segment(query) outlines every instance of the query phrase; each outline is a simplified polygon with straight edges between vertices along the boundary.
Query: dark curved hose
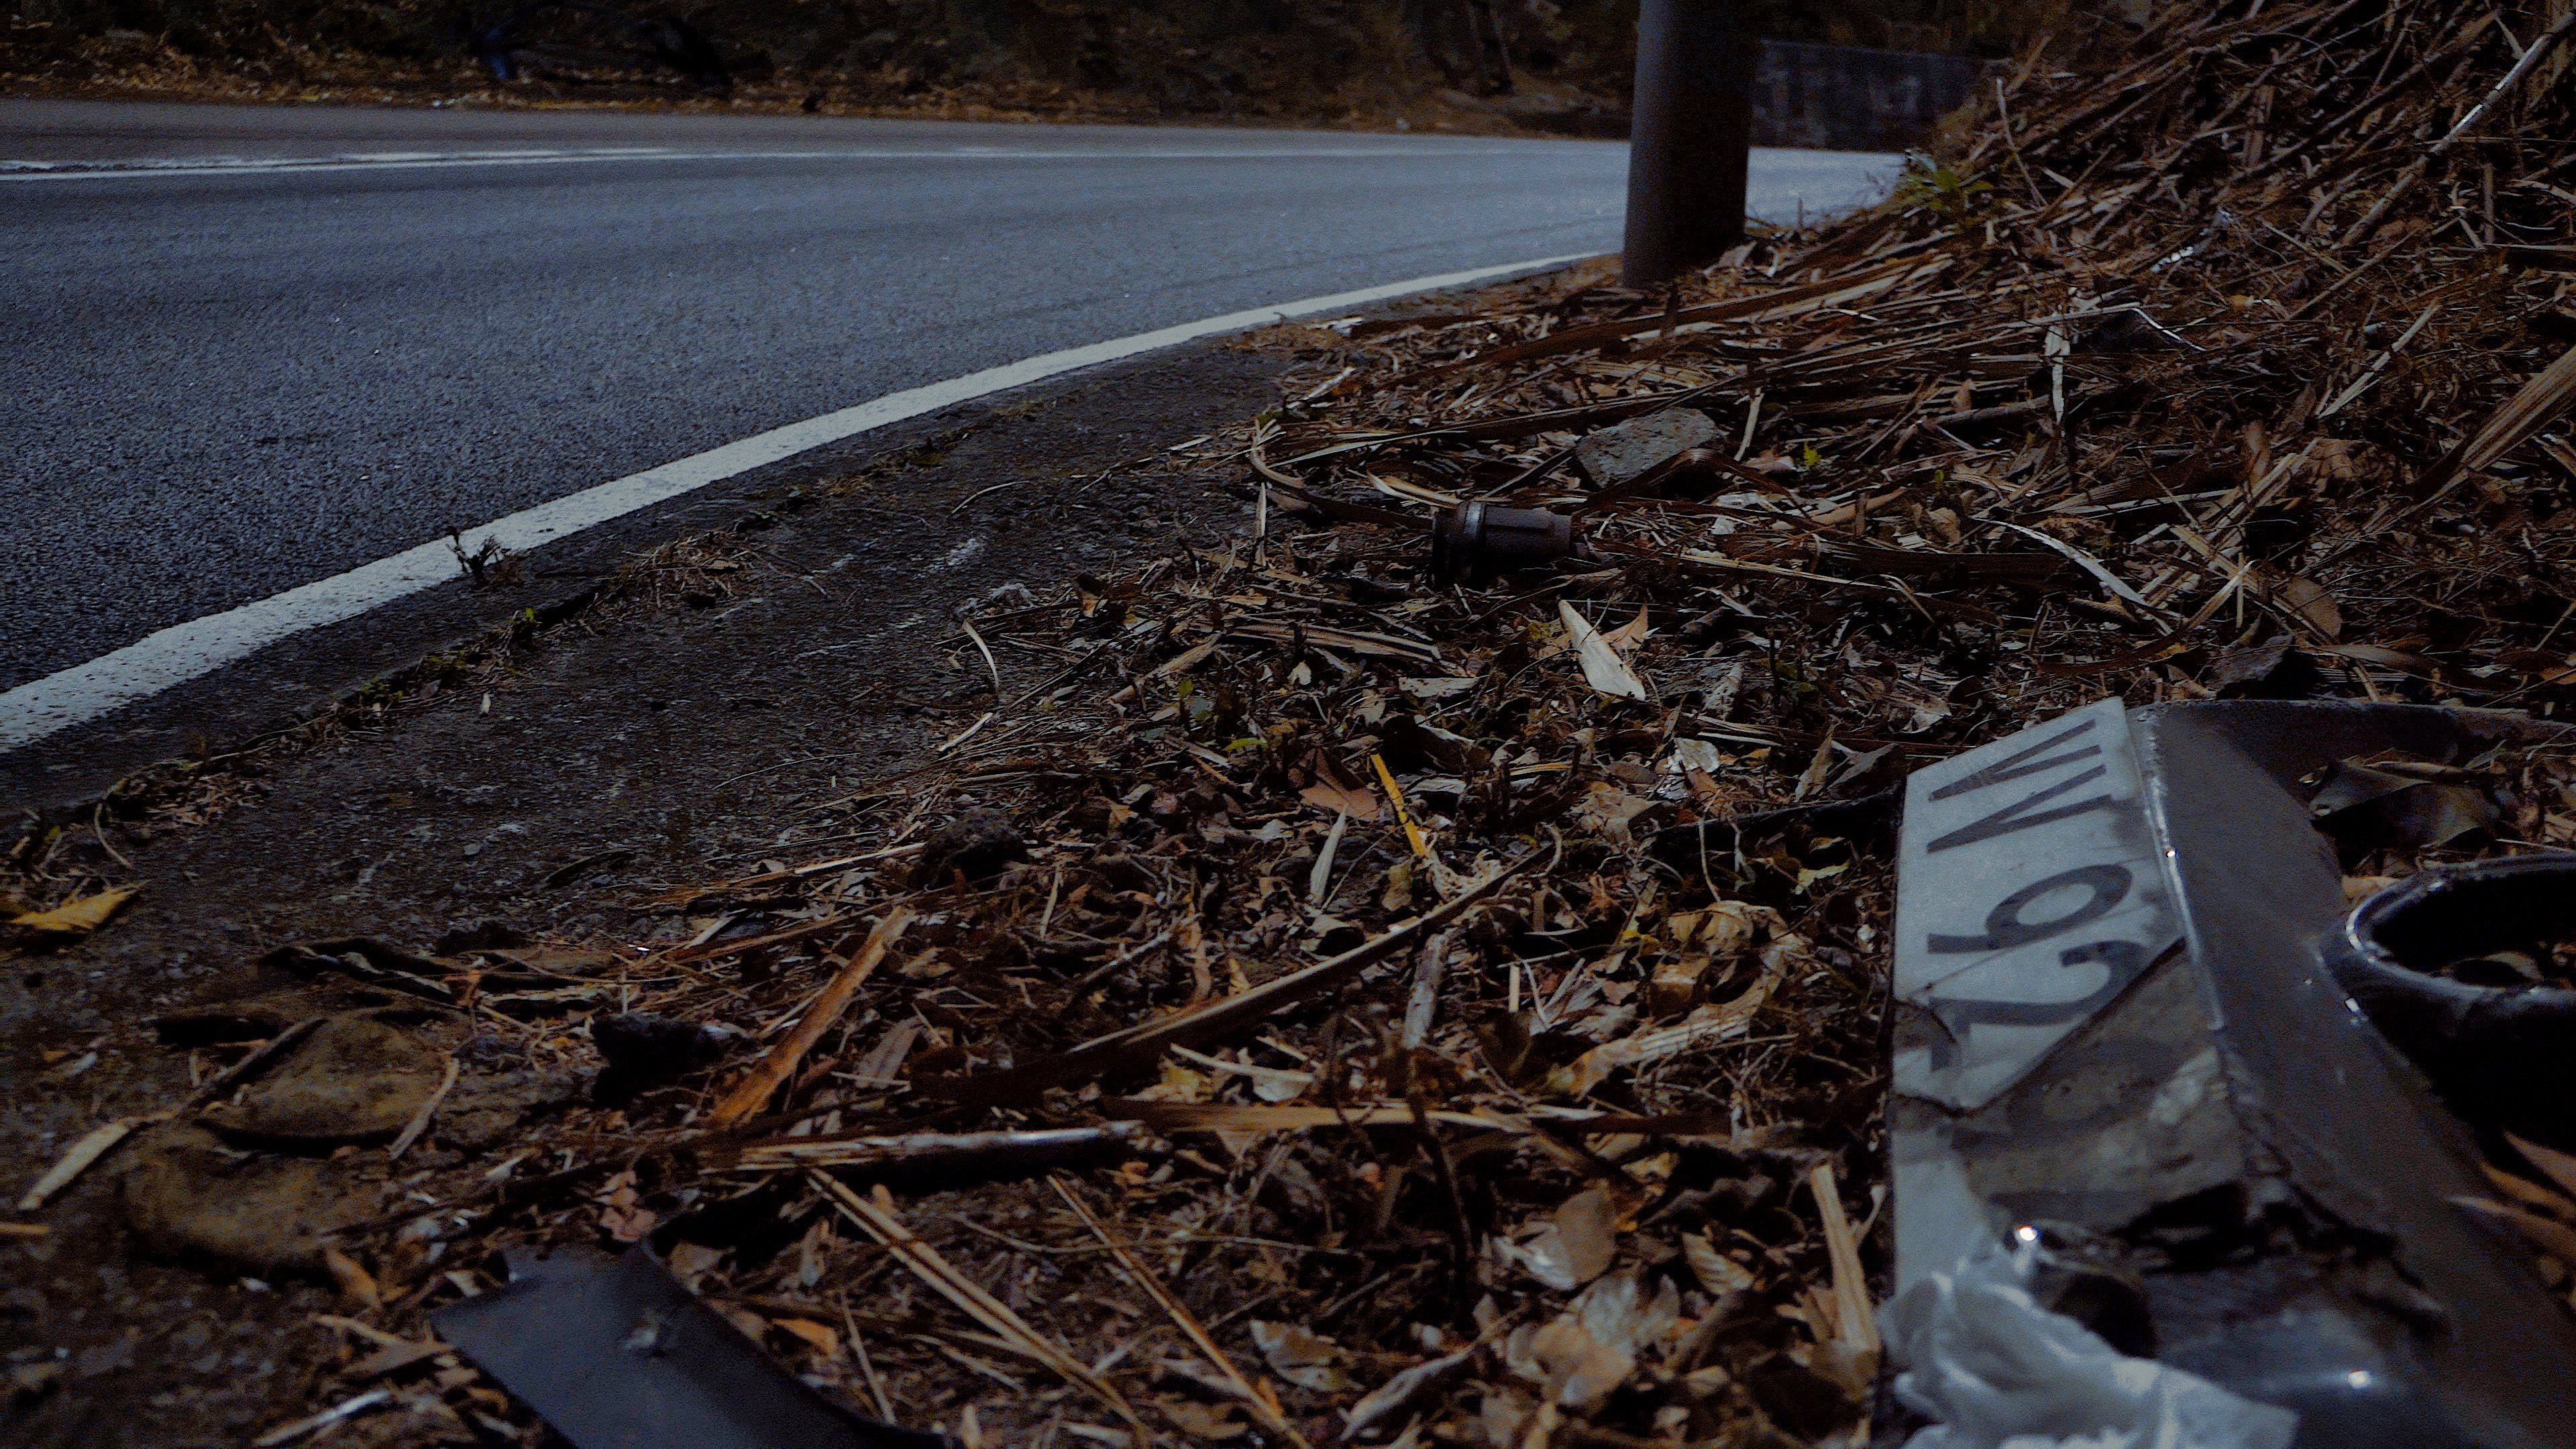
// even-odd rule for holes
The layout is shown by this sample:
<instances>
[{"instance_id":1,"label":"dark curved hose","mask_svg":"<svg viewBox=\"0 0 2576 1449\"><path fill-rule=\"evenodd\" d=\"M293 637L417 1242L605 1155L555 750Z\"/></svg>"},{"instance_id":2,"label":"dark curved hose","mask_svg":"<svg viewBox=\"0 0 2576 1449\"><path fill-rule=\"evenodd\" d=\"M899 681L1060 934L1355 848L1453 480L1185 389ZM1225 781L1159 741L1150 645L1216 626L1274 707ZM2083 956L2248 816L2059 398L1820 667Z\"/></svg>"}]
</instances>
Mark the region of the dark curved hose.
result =
<instances>
[{"instance_id":1,"label":"dark curved hose","mask_svg":"<svg viewBox=\"0 0 2576 1449\"><path fill-rule=\"evenodd\" d=\"M2495 950L2576 935L2576 854L2554 853L2428 871L2380 891L2354 908L2329 959L2337 981L2385 1037L2421 1069L2452 1108L2472 1120L2559 1144L2576 1137L2576 992L2559 987L2478 987L2432 974L2433 969Z\"/></svg>"}]
</instances>

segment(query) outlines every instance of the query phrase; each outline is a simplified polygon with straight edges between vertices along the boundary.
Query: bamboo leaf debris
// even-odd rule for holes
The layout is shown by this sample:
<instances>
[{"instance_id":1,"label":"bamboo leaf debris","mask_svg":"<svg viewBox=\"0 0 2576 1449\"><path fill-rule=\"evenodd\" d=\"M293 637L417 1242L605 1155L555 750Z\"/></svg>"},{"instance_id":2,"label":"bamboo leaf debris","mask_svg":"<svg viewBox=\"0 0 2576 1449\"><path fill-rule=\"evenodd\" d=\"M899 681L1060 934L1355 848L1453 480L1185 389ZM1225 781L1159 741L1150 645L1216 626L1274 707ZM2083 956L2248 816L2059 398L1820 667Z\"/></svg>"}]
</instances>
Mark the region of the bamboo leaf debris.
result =
<instances>
[{"instance_id":1,"label":"bamboo leaf debris","mask_svg":"<svg viewBox=\"0 0 2576 1449\"><path fill-rule=\"evenodd\" d=\"M942 648L997 693L939 728L950 748L888 789L817 801L755 868L656 895L649 926L582 971L539 980L491 954L309 961L457 1013L547 1062L591 1063L611 1016L669 1022L694 1056L629 1100L568 1102L469 1148L473 1069L406 1146L423 1177L341 1246L385 1287L383 1327L493 1281L503 1248L636 1237L814 1384L915 1426L1034 1443L1846 1444L1865 1431L1889 1243L1882 1188L1889 792L1911 769L2101 698L2328 697L2530 710L2576 709L2576 70L2551 13L2458 0L2230 2L2080 19L2010 72L1877 207L1806 230L1768 229L1666 293L1623 289L1597 264L1396 316L1286 329L1304 355L1279 408L1191 451L1226 458L1244 534L975 610ZM2357 874L2393 875L2472 850L2576 846L2576 761L2542 747L2494 761L2439 842L2347 852ZM1435 577L1428 552L1444 512L1472 503L1558 514L1577 542L1556 567ZM2566 1159L2541 1146L2478 1206L2570 1289ZM1592 478L1581 445L1627 421L1692 444L1623 479ZM972 871L932 838L971 820L1006 847ZM433 1268L407 1220L443 1234Z\"/></svg>"}]
</instances>

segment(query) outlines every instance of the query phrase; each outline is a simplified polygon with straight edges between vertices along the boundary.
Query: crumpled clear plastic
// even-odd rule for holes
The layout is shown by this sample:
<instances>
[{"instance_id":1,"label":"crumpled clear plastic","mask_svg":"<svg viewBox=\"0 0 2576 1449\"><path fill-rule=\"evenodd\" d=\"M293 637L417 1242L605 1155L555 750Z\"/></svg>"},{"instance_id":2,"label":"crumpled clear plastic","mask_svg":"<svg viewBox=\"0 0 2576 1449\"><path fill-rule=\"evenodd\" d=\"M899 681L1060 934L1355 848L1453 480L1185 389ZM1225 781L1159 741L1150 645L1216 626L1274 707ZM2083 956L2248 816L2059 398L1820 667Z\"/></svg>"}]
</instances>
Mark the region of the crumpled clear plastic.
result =
<instances>
[{"instance_id":1,"label":"crumpled clear plastic","mask_svg":"<svg viewBox=\"0 0 2576 1449\"><path fill-rule=\"evenodd\" d=\"M2120 1353L2077 1321L2041 1307L2028 1292L2036 1250L1994 1245L1947 1273L1929 1274L1882 1309L1882 1332L1901 1371L1893 1390L1904 1405L1937 1421L1910 1438L1906 1449L2287 1449L2299 1419L2289 1410L2248 1400L2195 1375Z\"/></svg>"}]
</instances>

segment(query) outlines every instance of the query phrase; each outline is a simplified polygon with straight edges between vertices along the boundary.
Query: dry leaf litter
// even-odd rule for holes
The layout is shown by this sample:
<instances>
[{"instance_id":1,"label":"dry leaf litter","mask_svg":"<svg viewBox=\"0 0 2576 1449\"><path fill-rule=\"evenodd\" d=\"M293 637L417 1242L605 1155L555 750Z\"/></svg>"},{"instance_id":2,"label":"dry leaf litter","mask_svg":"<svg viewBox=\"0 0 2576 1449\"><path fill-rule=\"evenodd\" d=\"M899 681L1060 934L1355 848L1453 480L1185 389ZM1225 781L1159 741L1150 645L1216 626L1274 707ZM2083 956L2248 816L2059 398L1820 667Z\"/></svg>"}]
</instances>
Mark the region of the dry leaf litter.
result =
<instances>
[{"instance_id":1,"label":"dry leaf litter","mask_svg":"<svg viewBox=\"0 0 2576 1449\"><path fill-rule=\"evenodd\" d=\"M2521 708L2551 717L2575 684L2576 312L2575 12L2429 3L2169 6L2002 77L1946 161L1917 163L1891 203L1818 232L1769 232L1665 292L1622 291L1596 267L1491 293L1479 311L1316 327L1304 400L1228 439L1258 524L1234 545L967 611L944 644L993 686L923 770L815 805L807 831L857 848L668 892L655 940L565 943L474 929L422 950L358 939L281 952L307 990L163 1025L206 1059L207 1085L169 1121L108 1124L81 1152L143 1152L126 1210L147 1243L340 1282L348 1367L301 1421L269 1437L536 1439L533 1418L428 1337L425 1312L500 1282L504 1246L651 1241L691 1287L801 1373L862 1409L980 1443L1855 1444L1869 1433L1888 1214L1879 1170L1889 789L1911 768L2094 698L2339 697ZM2576 840L2576 757L2545 744L2475 762L2347 761L2316 786L2356 889L2436 863ZM2561 1286L2576 1258L2576 1161L2500 1141L2496 1203ZM1491 572L1458 540L1433 572L1433 521L1466 501L1571 514L1573 553L1554 571ZM93 929L115 902L23 869L27 933ZM189 1209L209 1175L293 1221L244 1243ZM2564 975L2548 950L2465 969Z\"/></svg>"}]
</instances>

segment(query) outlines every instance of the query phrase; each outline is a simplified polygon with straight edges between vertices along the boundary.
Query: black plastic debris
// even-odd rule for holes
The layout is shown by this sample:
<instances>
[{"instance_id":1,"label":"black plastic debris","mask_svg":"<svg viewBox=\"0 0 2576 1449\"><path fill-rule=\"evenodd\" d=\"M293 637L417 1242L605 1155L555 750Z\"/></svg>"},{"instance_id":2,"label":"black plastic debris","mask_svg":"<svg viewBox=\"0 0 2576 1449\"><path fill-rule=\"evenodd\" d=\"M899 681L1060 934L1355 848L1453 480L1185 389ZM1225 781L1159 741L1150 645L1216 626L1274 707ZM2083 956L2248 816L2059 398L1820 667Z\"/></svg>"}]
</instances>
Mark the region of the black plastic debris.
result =
<instances>
[{"instance_id":1,"label":"black plastic debris","mask_svg":"<svg viewBox=\"0 0 2576 1449\"><path fill-rule=\"evenodd\" d=\"M2444 1100L2462 1115L2556 1147L2576 1147L2576 991L2513 978L2512 985L2465 979L2461 965L2576 935L2576 855L2551 854L2426 871L2379 892L2354 911L2329 958L2337 978L2378 1028L2424 1071Z\"/></svg>"},{"instance_id":2,"label":"black plastic debris","mask_svg":"<svg viewBox=\"0 0 2576 1449\"><path fill-rule=\"evenodd\" d=\"M468 52L502 82L531 78L573 78L584 72L667 70L695 88L717 93L730 92L732 80L714 44L692 24L673 15L637 16L580 0L540 0L512 11L495 22L468 29Z\"/></svg>"},{"instance_id":3,"label":"black plastic debris","mask_svg":"<svg viewBox=\"0 0 2576 1449\"><path fill-rule=\"evenodd\" d=\"M453 928L441 935L432 947L432 954L438 956L459 956L482 951L520 948L531 944L533 937L501 920L485 919L470 926Z\"/></svg>"},{"instance_id":4,"label":"black plastic debris","mask_svg":"<svg viewBox=\"0 0 2576 1449\"><path fill-rule=\"evenodd\" d=\"M2317 827L2336 839L2347 864L2376 849L2439 846L2491 832L2501 820L2495 804L2479 788L2456 781L2433 779L2354 761L2338 761L2328 767L2309 805Z\"/></svg>"},{"instance_id":5,"label":"black plastic debris","mask_svg":"<svg viewBox=\"0 0 2576 1449\"><path fill-rule=\"evenodd\" d=\"M778 1365L740 1332L701 1303L638 1244L616 1259L587 1248L565 1249L547 1257L511 1253L509 1284L433 1315L438 1333L535 1411L577 1449L949 1449L947 1437L883 1424L848 1411Z\"/></svg>"},{"instance_id":6,"label":"black plastic debris","mask_svg":"<svg viewBox=\"0 0 2576 1449\"><path fill-rule=\"evenodd\" d=\"M1431 567L1434 577L1441 581L1477 582L1521 570L1553 567L1567 559L1574 550L1573 519L1546 509L1514 509L1471 500L1437 520L1432 543Z\"/></svg>"},{"instance_id":7,"label":"black plastic debris","mask_svg":"<svg viewBox=\"0 0 2576 1449\"><path fill-rule=\"evenodd\" d=\"M2311 795L2340 762L2378 758L2464 763L2506 739L2563 732L2522 715L2425 707L2246 701L2128 709L2112 699L1915 773L1900 832L1890 1137L1896 1195L1898 1299L1889 1312L1900 1399L1974 1415L2002 1407L2044 1439L2100 1432L2117 1383L2161 1385L2129 1409L2227 1422L2230 1436L2185 1442L2403 1449L2563 1444L2576 1417L2576 1323L2521 1248L2460 1205L2490 1194L2477 1133L2566 1111L2576 999L2559 990L2480 987L2434 974L2443 963L2575 923L2576 856L2478 866L2409 880L2348 910L2334 843L2314 827ZM2076 1361L2114 1366L2088 1387L2069 1387ZM2025 1349L2025 1376L1995 1370ZM1943 1383L1982 1386L1944 1400Z\"/></svg>"},{"instance_id":8,"label":"black plastic debris","mask_svg":"<svg viewBox=\"0 0 2576 1449\"><path fill-rule=\"evenodd\" d=\"M2220 699L2302 699L2312 696L2324 679L2312 656L2283 641L2228 651L2213 661L2204 683Z\"/></svg>"}]
</instances>

